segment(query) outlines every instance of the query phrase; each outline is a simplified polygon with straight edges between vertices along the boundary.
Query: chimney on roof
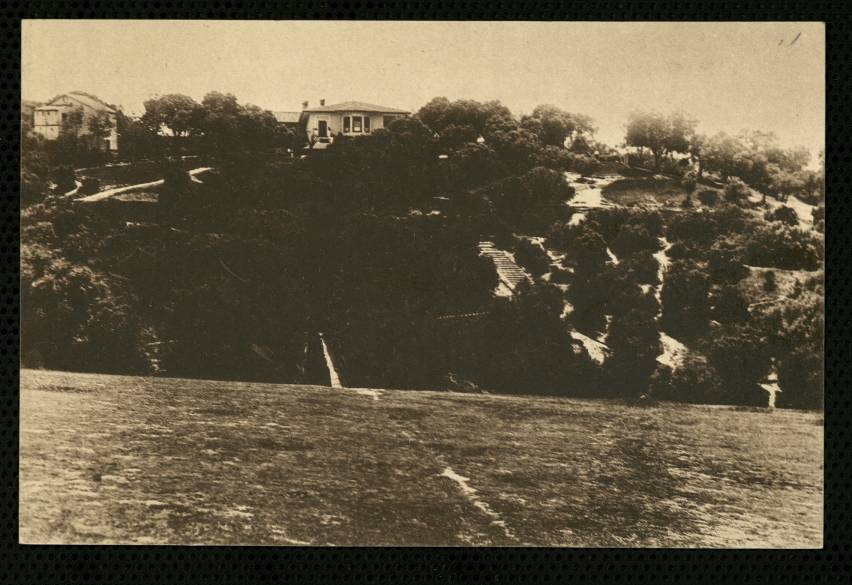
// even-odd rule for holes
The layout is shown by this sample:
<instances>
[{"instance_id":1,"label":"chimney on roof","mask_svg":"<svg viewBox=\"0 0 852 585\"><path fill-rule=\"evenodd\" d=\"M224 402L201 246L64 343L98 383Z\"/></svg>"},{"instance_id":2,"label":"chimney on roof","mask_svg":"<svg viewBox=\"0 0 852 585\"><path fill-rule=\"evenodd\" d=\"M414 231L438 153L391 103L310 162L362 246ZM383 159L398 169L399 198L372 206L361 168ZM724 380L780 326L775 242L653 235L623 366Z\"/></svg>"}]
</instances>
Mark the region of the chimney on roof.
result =
<instances>
[{"instance_id":1,"label":"chimney on roof","mask_svg":"<svg viewBox=\"0 0 852 585\"><path fill-rule=\"evenodd\" d=\"M320 107L325 106L325 99L320 99Z\"/></svg>"},{"instance_id":2,"label":"chimney on roof","mask_svg":"<svg viewBox=\"0 0 852 585\"><path fill-rule=\"evenodd\" d=\"M309 105L309 101L306 100L302 102L302 105L303 109L307 109Z\"/></svg>"}]
</instances>

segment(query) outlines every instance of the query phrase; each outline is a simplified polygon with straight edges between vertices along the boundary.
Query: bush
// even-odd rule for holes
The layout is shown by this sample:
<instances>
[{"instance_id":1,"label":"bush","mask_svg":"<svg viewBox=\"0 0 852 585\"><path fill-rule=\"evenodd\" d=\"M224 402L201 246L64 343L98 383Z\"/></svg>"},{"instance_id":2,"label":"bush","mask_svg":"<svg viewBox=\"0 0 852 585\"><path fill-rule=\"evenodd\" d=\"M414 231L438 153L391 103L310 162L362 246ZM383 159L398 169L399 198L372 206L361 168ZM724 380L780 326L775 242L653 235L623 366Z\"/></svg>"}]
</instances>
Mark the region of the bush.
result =
<instances>
[{"instance_id":1,"label":"bush","mask_svg":"<svg viewBox=\"0 0 852 585\"><path fill-rule=\"evenodd\" d=\"M634 209L626 207L616 207L612 208L598 208L588 211L587 220L591 226L602 235L607 242L614 242L622 231L629 226L643 228L652 238L659 238L663 232L663 220L659 212Z\"/></svg>"},{"instance_id":2,"label":"bush","mask_svg":"<svg viewBox=\"0 0 852 585\"><path fill-rule=\"evenodd\" d=\"M673 260L699 260L703 259L707 252L706 248L702 247L695 243L687 240L682 240L674 243L667 249L667 256Z\"/></svg>"},{"instance_id":3,"label":"bush","mask_svg":"<svg viewBox=\"0 0 852 585\"><path fill-rule=\"evenodd\" d=\"M797 226L799 222L798 220L798 216L794 209L783 205L771 211L766 213L765 218L769 221L780 222L790 226Z\"/></svg>"},{"instance_id":4,"label":"bush","mask_svg":"<svg viewBox=\"0 0 852 585\"><path fill-rule=\"evenodd\" d=\"M650 250L641 250L635 254L624 259L619 263L619 268L629 273L632 280L637 283L655 285L659 284L659 263Z\"/></svg>"},{"instance_id":5,"label":"bush","mask_svg":"<svg viewBox=\"0 0 852 585\"><path fill-rule=\"evenodd\" d=\"M572 280L572 273L564 268L552 268L550 282L554 284L570 284Z\"/></svg>"},{"instance_id":6,"label":"bush","mask_svg":"<svg viewBox=\"0 0 852 585\"><path fill-rule=\"evenodd\" d=\"M725 286L713 295L712 303L713 302L711 313L712 318L721 323L742 323L750 320L750 314L748 310L748 302L742 293L734 286Z\"/></svg>"},{"instance_id":7,"label":"bush","mask_svg":"<svg viewBox=\"0 0 852 585\"><path fill-rule=\"evenodd\" d=\"M610 325L607 342L613 354L605 364L608 385L612 394L623 397L638 397L648 390L651 376L656 368L656 359L660 352L659 332L653 319L649 319L640 312L632 311L625 314L614 315Z\"/></svg>"},{"instance_id":8,"label":"bush","mask_svg":"<svg viewBox=\"0 0 852 585\"><path fill-rule=\"evenodd\" d=\"M683 364L673 372L666 368L660 368L652 380L651 393L657 400L667 400L697 404L715 404L724 403L724 396L719 375L715 368L703 360L698 359L690 355L685 360Z\"/></svg>"},{"instance_id":9,"label":"bush","mask_svg":"<svg viewBox=\"0 0 852 585\"><path fill-rule=\"evenodd\" d=\"M86 195L97 193L100 189L100 180L96 178L92 177L84 177L81 182L80 193Z\"/></svg>"},{"instance_id":10,"label":"bush","mask_svg":"<svg viewBox=\"0 0 852 585\"><path fill-rule=\"evenodd\" d=\"M757 329L746 324L744 325L728 325L709 340L705 349L710 363L719 374L724 392L724 401L730 404L765 406L768 400L767 393L758 385L769 373L769 355L766 343Z\"/></svg>"},{"instance_id":11,"label":"bush","mask_svg":"<svg viewBox=\"0 0 852 585\"><path fill-rule=\"evenodd\" d=\"M743 181L736 177L730 177L724 189L726 201L737 204L747 201L750 194L750 191L748 187Z\"/></svg>"},{"instance_id":12,"label":"bush","mask_svg":"<svg viewBox=\"0 0 852 585\"><path fill-rule=\"evenodd\" d=\"M690 172L685 173L681 179L680 182L681 187L688 193L690 193L694 191L697 185L697 172L693 171L688 171Z\"/></svg>"},{"instance_id":13,"label":"bush","mask_svg":"<svg viewBox=\"0 0 852 585\"><path fill-rule=\"evenodd\" d=\"M653 252L660 249L660 243L659 239L651 235L648 229L641 225L631 224L627 224L622 227L615 239L611 241L611 248L618 257L629 256L642 252Z\"/></svg>"},{"instance_id":14,"label":"bush","mask_svg":"<svg viewBox=\"0 0 852 585\"><path fill-rule=\"evenodd\" d=\"M54 168L50 174L50 180L56 184L56 192L61 193L65 193L72 190L76 187L76 175L73 168L69 165L61 165Z\"/></svg>"},{"instance_id":15,"label":"bush","mask_svg":"<svg viewBox=\"0 0 852 585\"><path fill-rule=\"evenodd\" d=\"M703 270L693 262L685 261L675 261L668 268L665 281L661 291L662 313L661 324L663 329L675 337L694 337L702 334L707 330L710 309L708 300L709 284L707 276Z\"/></svg>"},{"instance_id":16,"label":"bush","mask_svg":"<svg viewBox=\"0 0 852 585\"><path fill-rule=\"evenodd\" d=\"M825 233L825 207L822 205L819 206L814 208L812 212L813 221L814 225L814 229L820 233Z\"/></svg>"},{"instance_id":17,"label":"bush","mask_svg":"<svg viewBox=\"0 0 852 585\"><path fill-rule=\"evenodd\" d=\"M777 224L758 230L747 240L745 263L755 266L768 267L791 270L802 270L813 271L820 267L822 256L822 246L820 241L810 233L798 229L781 226Z\"/></svg>"},{"instance_id":18,"label":"bush","mask_svg":"<svg viewBox=\"0 0 852 585\"><path fill-rule=\"evenodd\" d=\"M703 190L698 193L698 198L701 203L706 206L711 207L715 206L719 200L719 196L717 191L711 190Z\"/></svg>"},{"instance_id":19,"label":"bush","mask_svg":"<svg viewBox=\"0 0 852 585\"><path fill-rule=\"evenodd\" d=\"M547 254L540 246L525 239L517 241L514 250L515 260L534 277L538 278L550 270L550 260Z\"/></svg>"},{"instance_id":20,"label":"bush","mask_svg":"<svg viewBox=\"0 0 852 585\"><path fill-rule=\"evenodd\" d=\"M764 273L763 280L764 278L763 288L766 293L773 293L777 291L776 273L771 270Z\"/></svg>"},{"instance_id":21,"label":"bush","mask_svg":"<svg viewBox=\"0 0 852 585\"><path fill-rule=\"evenodd\" d=\"M717 283L736 283L749 275L750 271L743 263L743 258L745 254L744 248L740 238L729 236L721 236L713 245L707 254L708 266L711 281Z\"/></svg>"}]
</instances>

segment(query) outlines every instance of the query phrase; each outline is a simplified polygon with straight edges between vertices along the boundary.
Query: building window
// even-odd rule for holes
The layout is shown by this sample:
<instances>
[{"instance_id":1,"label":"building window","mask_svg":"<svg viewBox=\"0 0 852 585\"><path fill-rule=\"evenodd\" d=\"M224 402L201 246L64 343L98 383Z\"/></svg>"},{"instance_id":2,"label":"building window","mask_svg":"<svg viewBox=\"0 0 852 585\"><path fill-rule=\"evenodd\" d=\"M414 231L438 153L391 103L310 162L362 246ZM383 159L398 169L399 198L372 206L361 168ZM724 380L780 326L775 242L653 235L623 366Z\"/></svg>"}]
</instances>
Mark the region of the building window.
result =
<instances>
[{"instance_id":1,"label":"building window","mask_svg":"<svg viewBox=\"0 0 852 585\"><path fill-rule=\"evenodd\" d=\"M344 116L343 119L343 132L348 134L351 130L351 118L348 116Z\"/></svg>"},{"instance_id":2,"label":"building window","mask_svg":"<svg viewBox=\"0 0 852 585\"><path fill-rule=\"evenodd\" d=\"M360 133L362 130L362 116L352 116L352 129L353 133Z\"/></svg>"},{"instance_id":3,"label":"building window","mask_svg":"<svg viewBox=\"0 0 852 585\"><path fill-rule=\"evenodd\" d=\"M370 118L369 116L365 116L363 120L364 128L364 132L369 134L370 130Z\"/></svg>"}]
</instances>

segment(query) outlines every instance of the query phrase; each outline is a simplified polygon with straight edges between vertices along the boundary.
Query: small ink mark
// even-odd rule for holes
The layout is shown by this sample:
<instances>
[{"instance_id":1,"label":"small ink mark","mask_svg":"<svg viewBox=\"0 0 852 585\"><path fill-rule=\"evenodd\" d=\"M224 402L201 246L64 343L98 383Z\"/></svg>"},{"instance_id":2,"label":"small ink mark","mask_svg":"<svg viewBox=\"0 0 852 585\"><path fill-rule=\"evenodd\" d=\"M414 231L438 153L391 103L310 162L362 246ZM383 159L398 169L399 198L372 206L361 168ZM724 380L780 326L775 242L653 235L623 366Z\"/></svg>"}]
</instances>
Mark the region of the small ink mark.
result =
<instances>
[{"instance_id":1,"label":"small ink mark","mask_svg":"<svg viewBox=\"0 0 852 585\"><path fill-rule=\"evenodd\" d=\"M788 46L791 46L796 43L798 39L799 39L802 33L800 32L799 32L794 39L790 42Z\"/></svg>"}]
</instances>

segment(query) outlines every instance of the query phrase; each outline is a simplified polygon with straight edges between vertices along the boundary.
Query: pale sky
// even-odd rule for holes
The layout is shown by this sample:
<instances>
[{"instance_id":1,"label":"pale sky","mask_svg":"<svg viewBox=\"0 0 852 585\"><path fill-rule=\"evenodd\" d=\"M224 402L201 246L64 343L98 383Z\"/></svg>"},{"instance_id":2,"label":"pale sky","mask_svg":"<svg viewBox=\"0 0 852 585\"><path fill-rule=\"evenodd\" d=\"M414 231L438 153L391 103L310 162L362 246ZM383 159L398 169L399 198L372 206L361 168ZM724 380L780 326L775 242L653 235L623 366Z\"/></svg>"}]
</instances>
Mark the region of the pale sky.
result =
<instances>
[{"instance_id":1,"label":"pale sky","mask_svg":"<svg viewBox=\"0 0 852 585\"><path fill-rule=\"evenodd\" d=\"M530 112L537 104L548 103L595 118L600 139L611 144L622 143L627 116L631 110L686 111L701 121L700 130L736 132L745 128L775 131L786 146L804 145L815 153L824 145L824 26L820 23L614 23L303 21L191 21L27 20L22 25L22 98L42 101L69 90L84 90L133 114L143 113L143 101L156 94L185 93L199 101L210 90L234 93L239 100L273 110L300 110L302 100L335 102L357 100L415 111L434 96L482 100L499 99L517 115Z\"/></svg>"}]
</instances>

